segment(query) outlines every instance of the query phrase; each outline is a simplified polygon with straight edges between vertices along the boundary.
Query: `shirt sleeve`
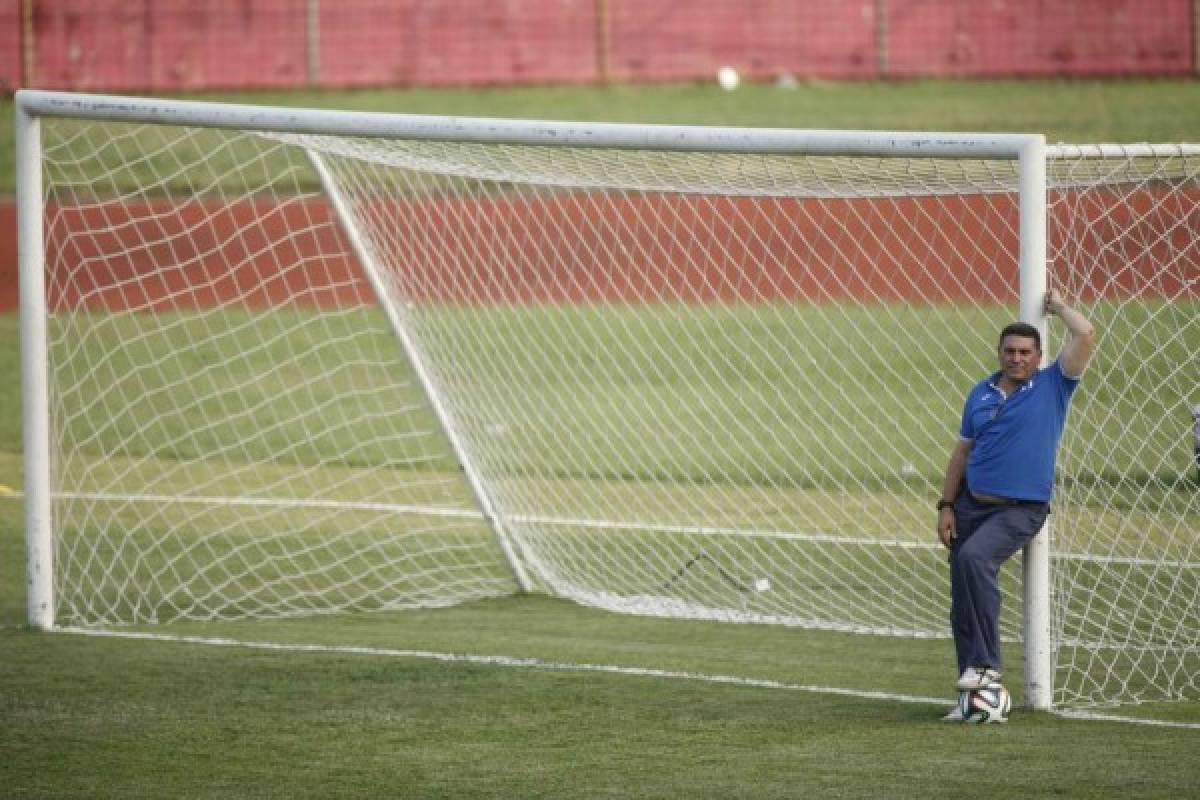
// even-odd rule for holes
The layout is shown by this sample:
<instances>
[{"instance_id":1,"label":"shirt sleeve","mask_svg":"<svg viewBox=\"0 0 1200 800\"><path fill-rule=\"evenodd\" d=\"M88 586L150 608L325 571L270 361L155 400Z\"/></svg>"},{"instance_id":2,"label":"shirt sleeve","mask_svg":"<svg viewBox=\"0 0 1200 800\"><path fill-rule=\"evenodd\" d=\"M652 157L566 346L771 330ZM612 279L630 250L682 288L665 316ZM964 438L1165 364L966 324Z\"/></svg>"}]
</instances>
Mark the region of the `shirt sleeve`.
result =
<instances>
[{"instance_id":1,"label":"shirt sleeve","mask_svg":"<svg viewBox=\"0 0 1200 800\"><path fill-rule=\"evenodd\" d=\"M1063 369L1057 357L1049 369L1053 370L1056 380L1057 390L1060 406L1064 411L1071 397L1080 384L1081 376L1073 378L1067 375Z\"/></svg>"}]
</instances>

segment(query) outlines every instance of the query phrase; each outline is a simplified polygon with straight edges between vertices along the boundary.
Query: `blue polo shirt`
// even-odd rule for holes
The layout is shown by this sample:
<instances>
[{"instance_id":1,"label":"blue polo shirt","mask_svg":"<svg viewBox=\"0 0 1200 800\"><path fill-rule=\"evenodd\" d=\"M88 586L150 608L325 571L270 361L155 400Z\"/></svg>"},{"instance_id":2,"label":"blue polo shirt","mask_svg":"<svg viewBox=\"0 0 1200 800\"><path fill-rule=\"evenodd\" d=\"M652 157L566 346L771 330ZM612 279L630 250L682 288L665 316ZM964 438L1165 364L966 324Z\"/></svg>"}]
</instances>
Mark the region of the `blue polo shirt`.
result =
<instances>
[{"instance_id":1,"label":"blue polo shirt","mask_svg":"<svg viewBox=\"0 0 1200 800\"><path fill-rule=\"evenodd\" d=\"M1065 424L1070 400L1080 380L1066 376L1056 359L1007 397L996 386L1002 374L998 372L974 386L965 401L959 436L973 442L966 467L966 484L971 491L997 496L1048 503L1053 489L1057 447Z\"/></svg>"}]
</instances>

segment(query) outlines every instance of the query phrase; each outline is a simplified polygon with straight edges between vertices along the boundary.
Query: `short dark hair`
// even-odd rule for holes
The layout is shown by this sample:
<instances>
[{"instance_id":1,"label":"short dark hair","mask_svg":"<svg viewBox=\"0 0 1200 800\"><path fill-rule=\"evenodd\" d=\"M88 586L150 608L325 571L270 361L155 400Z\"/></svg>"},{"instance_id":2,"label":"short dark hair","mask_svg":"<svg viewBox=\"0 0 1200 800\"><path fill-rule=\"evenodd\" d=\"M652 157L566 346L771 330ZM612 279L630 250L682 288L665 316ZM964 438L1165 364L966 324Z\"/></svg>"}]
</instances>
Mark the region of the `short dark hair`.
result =
<instances>
[{"instance_id":1,"label":"short dark hair","mask_svg":"<svg viewBox=\"0 0 1200 800\"><path fill-rule=\"evenodd\" d=\"M1034 326L1028 323L1020 322L1015 322L1008 325L1001 331L999 339L999 345L1002 346L1004 338L1011 335L1032 338L1035 342L1035 347L1039 352L1041 349L1041 336L1039 330Z\"/></svg>"}]
</instances>

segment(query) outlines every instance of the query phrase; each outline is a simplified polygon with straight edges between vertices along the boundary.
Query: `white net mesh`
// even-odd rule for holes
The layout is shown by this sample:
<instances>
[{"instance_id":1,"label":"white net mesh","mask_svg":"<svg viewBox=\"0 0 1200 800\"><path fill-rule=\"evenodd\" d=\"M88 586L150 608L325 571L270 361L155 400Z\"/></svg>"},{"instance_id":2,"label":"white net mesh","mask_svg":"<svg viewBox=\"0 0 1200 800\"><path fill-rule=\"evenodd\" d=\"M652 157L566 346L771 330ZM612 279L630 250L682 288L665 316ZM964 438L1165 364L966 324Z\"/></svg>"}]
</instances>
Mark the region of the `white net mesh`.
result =
<instances>
[{"instance_id":1,"label":"white net mesh","mask_svg":"<svg viewBox=\"0 0 1200 800\"><path fill-rule=\"evenodd\" d=\"M1016 314L1018 233L1015 166L1011 161L745 155L391 141L46 121L45 168L59 619L90 623L274 615L441 604L514 591L515 581L403 352L335 221L330 192L343 197L351 225L425 367L438 406L535 588L614 610L927 637L948 635L948 578L931 513L968 387L993 369L996 332ZM1051 163L1051 239L1057 280L1100 325L1105 338L1069 422L1054 522L1058 701L1074 703L1197 695L1195 534L1200 520L1187 446L1197 381L1196 165L1185 159L1064 159ZM1019 639L1018 603L1009 602L1001 624L1006 638ZM322 192L307 152L328 168L333 184Z\"/></svg>"},{"instance_id":2,"label":"white net mesh","mask_svg":"<svg viewBox=\"0 0 1200 800\"><path fill-rule=\"evenodd\" d=\"M63 125L47 125L45 173L59 619L80 623L167 621L432 605L513 592L515 584L471 502L441 434L369 292L347 265L345 247L324 201L315 196L304 154L254 137L152 127Z\"/></svg>"},{"instance_id":3,"label":"white net mesh","mask_svg":"<svg viewBox=\"0 0 1200 800\"><path fill-rule=\"evenodd\" d=\"M1052 192L1049 218L1055 277L1068 294L1081 298L1103 335L1063 439L1054 520L1054 608L1058 655L1057 701L1070 705L1200 697L1200 468L1194 463L1191 409L1200 398L1200 157L1164 147L1154 158L1114 153L1098 159L1093 149L1070 149L1050 165L1059 188Z\"/></svg>"},{"instance_id":4,"label":"white net mesh","mask_svg":"<svg viewBox=\"0 0 1200 800\"><path fill-rule=\"evenodd\" d=\"M954 434L961 385L991 337L1015 303L1016 202L1010 163L913 161L519 148L502 146L352 142L286 136L295 144L324 152L376 260L390 275L442 395L501 516L539 581L555 594L621 611L786 623L881 633L943 637L946 627L944 564L929 534L929 498ZM864 194L873 174L880 177L881 197L859 198Z\"/></svg>"}]
</instances>

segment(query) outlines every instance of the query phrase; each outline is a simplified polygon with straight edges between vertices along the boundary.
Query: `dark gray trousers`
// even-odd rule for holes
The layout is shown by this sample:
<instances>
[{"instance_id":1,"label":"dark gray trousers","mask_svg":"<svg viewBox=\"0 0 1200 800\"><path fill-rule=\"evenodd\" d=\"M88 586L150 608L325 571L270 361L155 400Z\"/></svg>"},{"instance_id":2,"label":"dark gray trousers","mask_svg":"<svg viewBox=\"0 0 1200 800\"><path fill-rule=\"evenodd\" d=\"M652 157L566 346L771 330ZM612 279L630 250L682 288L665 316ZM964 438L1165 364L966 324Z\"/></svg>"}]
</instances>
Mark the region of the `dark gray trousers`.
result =
<instances>
[{"instance_id":1,"label":"dark gray trousers","mask_svg":"<svg viewBox=\"0 0 1200 800\"><path fill-rule=\"evenodd\" d=\"M1002 665L999 631L999 619L1002 601L998 578L1002 564L1024 546L1041 528L1049 512L1049 505L1044 503L981 504L964 491L955 501L957 535L951 550L951 620L959 673L969 666L1000 669Z\"/></svg>"}]
</instances>

